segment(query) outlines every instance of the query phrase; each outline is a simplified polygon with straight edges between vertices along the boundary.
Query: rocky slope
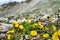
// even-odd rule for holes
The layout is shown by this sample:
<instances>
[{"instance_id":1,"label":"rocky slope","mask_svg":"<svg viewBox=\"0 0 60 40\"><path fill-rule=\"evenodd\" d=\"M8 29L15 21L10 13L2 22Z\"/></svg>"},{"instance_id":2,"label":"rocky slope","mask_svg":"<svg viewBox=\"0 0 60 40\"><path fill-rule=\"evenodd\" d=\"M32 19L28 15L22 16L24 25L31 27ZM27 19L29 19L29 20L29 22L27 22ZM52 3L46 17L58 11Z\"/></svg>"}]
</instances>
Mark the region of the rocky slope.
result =
<instances>
[{"instance_id":1,"label":"rocky slope","mask_svg":"<svg viewBox=\"0 0 60 40\"><path fill-rule=\"evenodd\" d=\"M38 14L42 13L41 14L43 13L44 14L48 13L46 14L51 14L55 12L59 9L60 9L60 1L58 0L31 0L28 2L29 1L19 2L21 3L17 2L11 2L7 4L5 4L1 6L0 7L0 17L10 16L14 15L18 16L16 15L24 14L28 14L26 13L31 14L38 13Z\"/></svg>"}]
</instances>

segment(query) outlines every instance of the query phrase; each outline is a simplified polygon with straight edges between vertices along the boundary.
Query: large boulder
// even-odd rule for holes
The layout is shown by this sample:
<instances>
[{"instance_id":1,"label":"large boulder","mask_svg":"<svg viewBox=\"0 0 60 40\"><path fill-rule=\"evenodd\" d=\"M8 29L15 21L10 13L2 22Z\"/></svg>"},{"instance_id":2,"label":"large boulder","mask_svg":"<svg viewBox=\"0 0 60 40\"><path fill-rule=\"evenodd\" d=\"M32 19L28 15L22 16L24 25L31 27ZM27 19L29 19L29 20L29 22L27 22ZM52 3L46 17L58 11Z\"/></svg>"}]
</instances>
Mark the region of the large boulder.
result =
<instances>
[{"instance_id":1,"label":"large boulder","mask_svg":"<svg viewBox=\"0 0 60 40\"><path fill-rule=\"evenodd\" d=\"M14 25L10 24L1 23L0 28L0 32L5 32L11 29L13 26Z\"/></svg>"}]
</instances>

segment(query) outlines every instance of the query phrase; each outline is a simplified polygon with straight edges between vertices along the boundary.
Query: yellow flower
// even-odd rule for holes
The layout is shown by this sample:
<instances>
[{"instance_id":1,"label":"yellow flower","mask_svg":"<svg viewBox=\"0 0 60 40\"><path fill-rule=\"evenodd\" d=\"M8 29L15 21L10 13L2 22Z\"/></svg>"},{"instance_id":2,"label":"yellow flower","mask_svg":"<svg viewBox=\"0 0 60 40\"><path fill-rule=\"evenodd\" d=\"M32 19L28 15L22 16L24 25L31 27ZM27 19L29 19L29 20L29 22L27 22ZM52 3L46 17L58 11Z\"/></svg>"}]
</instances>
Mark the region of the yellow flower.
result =
<instances>
[{"instance_id":1,"label":"yellow flower","mask_svg":"<svg viewBox=\"0 0 60 40\"><path fill-rule=\"evenodd\" d=\"M16 30L11 30L6 33L14 33L15 31Z\"/></svg>"},{"instance_id":2,"label":"yellow flower","mask_svg":"<svg viewBox=\"0 0 60 40\"><path fill-rule=\"evenodd\" d=\"M24 28L22 24L21 26L20 24L19 29L23 29Z\"/></svg>"},{"instance_id":3,"label":"yellow flower","mask_svg":"<svg viewBox=\"0 0 60 40\"><path fill-rule=\"evenodd\" d=\"M37 31L33 31L35 30L31 31L31 35L33 36L37 36Z\"/></svg>"},{"instance_id":4,"label":"yellow flower","mask_svg":"<svg viewBox=\"0 0 60 40\"><path fill-rule=\"evenodd\" d=\"M58 32L56 32L55 31L54 36L58 36Z\"/></svg>"},{"instance_id":5,"label":"yellow flower","mask_svg":"<svg viewBox=\"0 0 60 40\"><path fill-rule=\"evenodd\" d=\"M20 24L18 23L20 22L17 21L13 22L13 24Z\"/></svg>"},{"instance_id":6,"label":"yellow flower","mask_svg":"<svg viewBox=\"0 0 60 40\"><path fill-rule=\"evenodd\" d=\"M52 38L54 40L59 40L59 37L54 35L53 33Z\"/></svg>"},{"instance_id":7,"label":"yellow flower","mask_svg":"<svg viewBox=\"0 0 60 40\"><path fill-rule=\"evenodd\" d=\"M19 25L20 24L15 24L15 27L18 27Z\"/></svg>"},{"instance_id":8,"label":"yellow flower","mask_svg":"<svg viewBox=\"0 0 60 40\"><path fill-rule=\"evenodd\" d=\"M39 22L38 21L38 25L41 25L43 23Z\"/></svg>"},{"instance_id":9,"label":"yellow flower","mask_svg":"<svg viewBox=\"0 0 60 40\"><path fill-rule=\"evenodd\" d=\"M32 23L32 27L35 27L34 23L33 25Z\"/></svg>"},{"instance_id":10,"label":"yellow flower","mask_svg":"<svg viewBox=\"0 0 60 40\"><path fill-rule=\"evenodd\" d=\"M11 33L14 33L15 31L16 30L11 30Z\"/></svg>"},{"instance_id":11,"label":"yellow flower","mask_svg":"<svg viewBox=\"0 0 60 40\"><path fill-rule=\"evenodd\" d=\"M49 34L44 34L43 36L44 38L48 38L49 36Z\"/></svg>"},{"instance_id":12,"label":"yellow flower","mask_svg":"<svg viewBox=\"0 0 60 40\"><path fill-rule=\"evenodd\" d=\"M27 19L26 22L31 23L31 20L29 19Z\"/></svg>"},{"instance_id":13,"label":"yellow flower","mask_svg":"<svg viewBox=\"0 0 60 40\"><path fill-rule=\"evenodd\" d=\"M58 33L59 32L55 32L52 36L52 39L55 40L59 40Z\"/></svg>"},{"instance_id":14,"label":"yellow flower","mask_svg":"<svg viewBox=\"0 0 60 40\"><path fill-rule=\"evenodd\" d=\"M17 21L16 21L12 23L15 25L13 26L18 27L19 26L19 22Z\"/></svg>"},{"instance_id":15,"label":"yellow flower","mask_svg":"<svg viewBox=\"0 0 60 40\"><path fill-rule=\"evenodd\" d=\"M58 35L60 36L60 28L58 31Z\"/></svg>"},{"instance_id":16,"label":"yellow flower","mask_svg":"<svg viewBox=\"0 0 60 40\"><path fill-rule=\"evenodd\" d=\"M55 30L56 30L56 28L53 24L52 29Z\"/></svg>"},{"instance_id":17,"label":"yellow flower","mask_svg":"<svg viewBox=\"0 0 60 40\"><path fill-rule=\"evenodd\" d=\"M12 35L10 34L8 34L7 37L8 40L10 40L10 39Z\"/></svg>"},{"instance_id":18,"label":"yellow flower","mask_svg":"<svg viewBox=\"0 0 60 40\"><path fill-rule=\"evenodd\" d=\"M45 28L42 26L44 25L42 25L37 26L41 29Z\"/></svg>"},{"instance_id":19,"label":"yellow flower","mask_svg":"<svg viewBox=\"0 0 60 40\"><path fill-rule=\"evenodd\" d=\"M34 23L35 26L37 26L37 23Z\"/></svg>"}]
</instances>

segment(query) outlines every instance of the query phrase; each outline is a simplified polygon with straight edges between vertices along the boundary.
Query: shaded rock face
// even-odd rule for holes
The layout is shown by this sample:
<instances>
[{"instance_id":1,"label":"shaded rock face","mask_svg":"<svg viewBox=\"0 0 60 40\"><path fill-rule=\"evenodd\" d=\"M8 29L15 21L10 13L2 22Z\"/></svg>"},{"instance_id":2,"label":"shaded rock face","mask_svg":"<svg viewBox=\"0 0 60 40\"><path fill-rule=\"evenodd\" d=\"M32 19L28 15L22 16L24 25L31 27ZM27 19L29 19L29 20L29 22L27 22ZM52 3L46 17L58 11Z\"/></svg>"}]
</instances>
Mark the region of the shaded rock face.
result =
<instances>
[{"instance_id":1,"label":"shaded rock face","mask_svg":"<svg viewBox=\"0 0 60 40\"><path fill-rule=\"evenodd\" d=\"M10 8L17 4L17 2L8 2L10 3L3 4L0 6L0 8L1 6L0 11L4 11L7 7L9 9Z\"/></svg>"},{"instance_id":2,"label":"shaded rock face","mask_svg":"<svg viewBox=\"0 0 60 40\"><path fill-rule=\"evenodd\" d=\"M14 26L12 24L8 24L2 23L0 26L0 32L6 32L12 28Z\"/></svg>"},{"instance_id":3,"label":"shaded rock face","mask_svg":"<svg viewBox=\"0 0 60 40\"><path fill-rule=\"evenodd\" d=\"M28 3L32 1L33 0L27 0L24 2Z\"/></svg>"},{"instance_id":4,"label":"shaded rock face","mask_svg":"<svg viewBox=\"0 0 60 40\"><path fill-rule=\"evenodd\" d=\"M3 17L8 16L17 15L15 16L28 13L34 14L35 13L39 13L37 14L42 13L44 13L45 15L46 11L49 15L51 13L52 14L53 13L60 8L59 3L60 5L60 1L58 0L26 0L26 1L22 3L16 2L11 2L7 4L3 4L1 8L0 9L0 17L1 17L5 16Z\"/></svg>"}]
</instances>

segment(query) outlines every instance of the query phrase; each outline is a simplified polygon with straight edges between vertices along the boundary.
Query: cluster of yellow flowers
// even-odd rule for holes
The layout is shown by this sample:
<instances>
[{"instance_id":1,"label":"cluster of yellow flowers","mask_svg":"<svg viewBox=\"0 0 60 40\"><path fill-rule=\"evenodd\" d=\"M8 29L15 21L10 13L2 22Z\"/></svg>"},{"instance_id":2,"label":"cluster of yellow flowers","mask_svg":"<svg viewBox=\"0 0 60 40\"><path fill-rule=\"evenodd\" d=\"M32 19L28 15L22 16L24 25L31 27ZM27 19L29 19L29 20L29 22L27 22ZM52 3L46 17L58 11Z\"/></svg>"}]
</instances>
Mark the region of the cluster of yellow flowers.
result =
<instances>
[{"instance_id":1,"label":"cluster of yellow flowers","mask_svg":"<svg viewBox=\"0 0 60 40\"><path fill-rule=\"evenodd\" d=\"M41 22L36 23L32 24L32 27L38 26L38 28L43 29L44 28Z\"/></svg>"},{"instance_id":2,"label":"cluster of yellow flowers","mask_svg":"<svg viewBox=\"0 0 60 40\"><path fill-rule=\"evenodd\" d=\"M25 27L23 25L19 25L19 23L20 22L16 21L12 24L14 24L14 26L20 29L23 29Z\"/></svg>"},{"instance_id":3,"label":"cluster of yellow flowers","mask_svg":"<svg viewBox=\"0 0 60 40\"><path fill-rule=\"evenodd\" d=\"M24 31L27 31L27 32L30 31L30 33L29 34L34 37L38 35L38 31L41 33L43 31L42 38L45 38L45 39L50 37L50 34L49 34L51 31L49 31L49 33L48 32L45 33L44 31L44 29L45 31L48 31L47 29L51 30L48 27L44 27L44 25L42 24L42 22L39 21L32 24L30 19L29 19L26 20L26 23L27 25L24 25L25 23L22 24L19 24L19 22L18 21L16 21L13 23L15 28L18 28L20 32L20 30L23 30L23 33L24 33ZM59 36L60 36L60 29L57 31L57 29L56 26L52 25L52 28L51 29L52 29L52 33L53 33L53 35L51 34L52 35L52 40L59 40ZM13 36L10 33L14 33L15 32L15 30L11 30L6 33L8 34L8 39L10 39L11 36ZM31 27L30 27L30 25L32 25L32 28L36 28L36 29L32 29L32 30L30 30ZM25 27L27 30L25 30ZM26 26L29 26L29 27ZM43 30L40 30L43 29ZM29 30L27 31L27 30ZM37 30L39 30L37 31ZM27 28L26 27L27 27ZM27 28L28 28L28 29ZM24 30L23 29L24 29ZM46 30L45 29L46 29ZM54 31L54 32L53 32ZM21 32L20 33L21 33Z\"/></svg>"},{"instance_id":4,"label":"cluster of yellow flowers","mask_svg":"<svg viewBox=\"0 0 60 40\"><path fill-rule=\"evenodd\" d=\"M16 21L13 23L16 28L23 29L24 28L23 25L19 25L19 23L20 22ZM15 31L16 30L11 30L7 32L7 36L8 34L7 39L9 40L11 40L9 39L13 36L12 35Z\"/></svg>"},{"instance_id":5,"label":"cluster of yellow flowers","mask_svg":"<svg viewBox=\"0 0 60 40\"><path fill-rule=\"evenodd\" d=\"M31 33L32 36L37 36L38 33L36 32L38 31L32 30ZM45 38L48 38L49 36L49 34L47 33L45 34L43 34L44 39Z\"/></svg>"},{"instance_id":6,"label":"cluster of yellow flowers","mask_svg":"<svg viewBox=\"0 0 60 40\"><path fill-rule=\"evenodd\" d=\"M7 32L7 36L8 34L7 39L9 40L11 40L9 39L13 36L11 34L15 32L15 30L11 30Z\"/></svg>"}]
</instances>

